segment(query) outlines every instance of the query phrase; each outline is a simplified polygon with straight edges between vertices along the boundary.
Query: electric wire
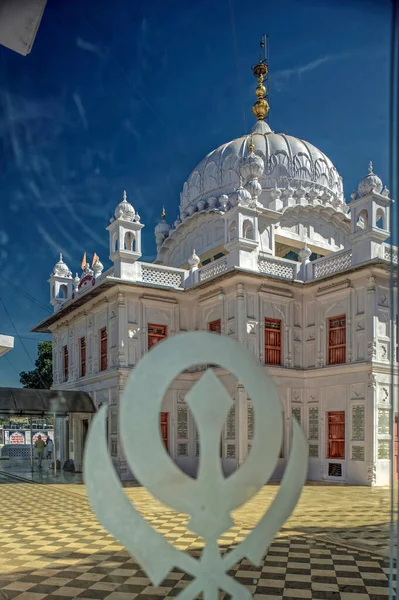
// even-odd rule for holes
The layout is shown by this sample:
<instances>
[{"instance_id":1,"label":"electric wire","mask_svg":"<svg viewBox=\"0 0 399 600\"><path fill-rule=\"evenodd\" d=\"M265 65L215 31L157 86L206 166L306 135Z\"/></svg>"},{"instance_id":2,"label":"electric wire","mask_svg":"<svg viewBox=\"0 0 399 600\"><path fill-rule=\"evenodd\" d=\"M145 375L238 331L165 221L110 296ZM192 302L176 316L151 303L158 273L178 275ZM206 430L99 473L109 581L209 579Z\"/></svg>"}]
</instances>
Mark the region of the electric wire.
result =
<instances>
[{"instance_id":1,"label":"electric wire","mask_svg":"<svg viewBox=\"0 0 399 600\"><path fill-rule=\"evenodd\" d=\"M35 363L27 349L19 333L9 312L6 306L2 297L0 295L0 302L2 305L6 314L8 317L15 331L16 335L20 342L27 356L34 367L35 367ZM45 383L39 371L38 372L38 376L44 388L45 389L49 389L48 385Z\"/></svg>"},{"instance_id":2,"label":"electric wire","mask_svg":"<svg viewBox=\"0 0 399 600\"><path fill-rule=\"evenodd\" d=\"M0 279L1 279L10 286L17 292L39 306L45 310L50 314L52 312L48 305L45 304L24 290L14 283L5 278L4 276L0 275Z\"/></svg>"}]
</instances>

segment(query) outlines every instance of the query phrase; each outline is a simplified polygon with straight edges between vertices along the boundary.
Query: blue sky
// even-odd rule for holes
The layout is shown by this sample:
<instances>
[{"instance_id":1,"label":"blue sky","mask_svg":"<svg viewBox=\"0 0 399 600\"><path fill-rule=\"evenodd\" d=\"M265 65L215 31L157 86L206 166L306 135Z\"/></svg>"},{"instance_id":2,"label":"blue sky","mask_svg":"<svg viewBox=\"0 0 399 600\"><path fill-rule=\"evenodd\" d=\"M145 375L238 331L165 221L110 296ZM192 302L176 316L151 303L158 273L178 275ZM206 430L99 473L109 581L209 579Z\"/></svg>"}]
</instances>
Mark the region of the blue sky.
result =
<instances>
[{"instance_id":1,"label":"blue sky","mask_svg":"<svg viewBox=\"0 0 399 600\"><path fill-rule=\"evenodd\" d=\"M300 137L314 144L330 157L343 178L346 199L366 173L369 160L373 161L375 172L388 184L388 132L390 4L388 0L263 2L252 5L241 0L222 1L208 0L134 3L129 0L94 2L87 0L49 0L32 52L26 58L0 47L0 295L23 341L15 339L15 349L0 360L1 386L19 386L19 371L32 369L37 342L46 336L29 333L30 328L50 313L48 277L61 250L72 272L78 271L83 253L98 254L105 267L109 266L107 224L124 188L142 219L144 261L156 258L153 229L165 204L169 222L176 218L182 184L202 157L223 143L248 132L254 121L251 110L256 82L250 68L258 59L259 39L264 32L270 35L270 124L273 130ZM10 319L0 303L0 333L16 335ZM231 5L235 21L240 72L239 78L231 22ZM22 291L37 299L35 304Z\"/></svg>"}]
</instances>

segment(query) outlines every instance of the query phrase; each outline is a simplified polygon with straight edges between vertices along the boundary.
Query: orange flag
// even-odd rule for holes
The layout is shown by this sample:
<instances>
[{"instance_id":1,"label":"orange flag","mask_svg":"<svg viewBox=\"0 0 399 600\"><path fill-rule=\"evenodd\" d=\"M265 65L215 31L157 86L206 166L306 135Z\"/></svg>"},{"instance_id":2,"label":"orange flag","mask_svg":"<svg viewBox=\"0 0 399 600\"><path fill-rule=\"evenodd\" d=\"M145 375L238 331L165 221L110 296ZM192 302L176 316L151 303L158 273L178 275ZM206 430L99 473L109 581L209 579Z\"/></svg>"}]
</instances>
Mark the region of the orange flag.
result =
<instances>
[{"instance_id":1,"label":"orange flag","mask_svg":"<svg viewBox=\"0 0 399 600\"><path fill-rule=\"evenodd\" d=\"M82 260L81 267L83 271L84 268L87 264L86 256L86 252L85 252Z\"/></svg>"},{"instance_id":2,"label":"orange flag","mask_svg":"<svg viewBox=\"0 0 399 600\"><path fill-rule=\"evenodd\" d=\"M95 252L92 260L92 267L97 263L99 259L96 253Z\"/></svg>"}]
</instances>

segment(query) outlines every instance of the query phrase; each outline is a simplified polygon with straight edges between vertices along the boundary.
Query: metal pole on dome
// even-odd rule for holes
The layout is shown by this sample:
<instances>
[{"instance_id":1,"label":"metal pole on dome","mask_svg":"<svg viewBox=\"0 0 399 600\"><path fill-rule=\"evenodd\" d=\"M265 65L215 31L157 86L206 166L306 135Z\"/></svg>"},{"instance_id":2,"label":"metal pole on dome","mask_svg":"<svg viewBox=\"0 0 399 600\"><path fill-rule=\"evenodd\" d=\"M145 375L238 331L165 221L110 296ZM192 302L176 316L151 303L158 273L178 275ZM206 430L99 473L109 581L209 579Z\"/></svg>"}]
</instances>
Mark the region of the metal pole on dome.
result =
<instances>
[{"instance_id":1,"label":"metal pole on dome","mask_svg":"<svg viewBox=\"0 0 399 600\"><path fill-rule=\"evenodd\" d=\"M32 417L31 415L29 419L30 425L30 458L31 470L33 473L33 441L32 422Z\"/></svg>"},{"instance_id":2,"label":"metal pole on dome","mask_svg":"<svg viewBox=\"0 0 399 600\"><path fill-rule=\"evenodd\" d=\"M54 412L54 425L53 444L53 456L54 472L54 476L56 476L57 471L57 467L56 448L56 415Z\"/></svg>"}]
</instances>

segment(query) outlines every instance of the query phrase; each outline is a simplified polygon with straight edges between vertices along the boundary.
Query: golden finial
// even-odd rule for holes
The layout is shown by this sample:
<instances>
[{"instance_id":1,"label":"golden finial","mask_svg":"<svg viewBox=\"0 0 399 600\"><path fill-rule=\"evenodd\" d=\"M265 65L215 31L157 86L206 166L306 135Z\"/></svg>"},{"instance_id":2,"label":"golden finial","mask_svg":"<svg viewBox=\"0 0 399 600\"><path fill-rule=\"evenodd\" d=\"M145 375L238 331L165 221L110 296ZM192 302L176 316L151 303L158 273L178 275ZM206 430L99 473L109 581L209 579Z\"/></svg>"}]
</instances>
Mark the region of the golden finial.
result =
<instances>
[{"instance_id":1,"label":"golden finial","mask_svg":"<svg viewBox=\"0 0 399 600\"><path fill-rule=\"evenodd\" d=\"M269 111L269 104L265 98L266 94L266 89L263 84L264 79L268 72L267 59L262 57L263 53L262 49L266 46L263 38L260 44L260 58L259 63L252 68L254 76L257 78L258 84L255 92L258 99L253 106L252 111L259 121L263 121L267 115Z\"/></svg>"},{"instance_id":2,"label":"golden finial","mask_svg":"<svg viewBox=\"0 0 399 600\"><path fill-rule=\"evenodd\" d=\"M249 150L251 154L253 152L255 147L254 146L253 137L252 133L250 137Z\"/></svg>"},{"instance_id":3,"label":"golden finial","mask_svg":"<svg viewBox=\"0 0 399 600\"><path fill-rule=\"evenodd\" d=\"M166 216L166 212L164 207L163 207L161 216L163 221L164 219L165 221Z\"/></svg>"}]
</instances>

